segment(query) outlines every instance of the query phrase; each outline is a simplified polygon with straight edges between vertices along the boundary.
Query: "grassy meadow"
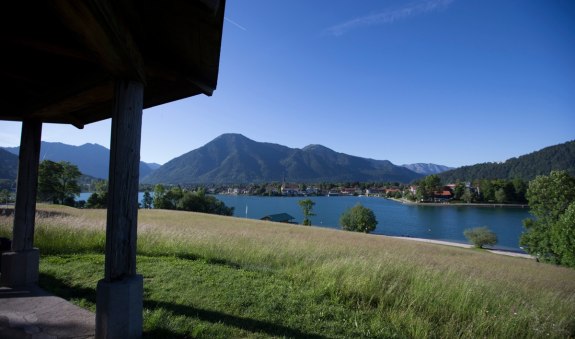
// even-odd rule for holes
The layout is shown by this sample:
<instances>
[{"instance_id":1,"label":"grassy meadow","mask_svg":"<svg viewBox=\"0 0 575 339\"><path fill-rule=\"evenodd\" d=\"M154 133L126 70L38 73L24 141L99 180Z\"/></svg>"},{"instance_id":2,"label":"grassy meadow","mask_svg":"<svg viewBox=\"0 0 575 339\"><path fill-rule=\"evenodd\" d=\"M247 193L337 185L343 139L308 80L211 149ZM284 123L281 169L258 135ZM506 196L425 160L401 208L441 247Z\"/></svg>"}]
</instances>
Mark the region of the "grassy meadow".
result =
<instances>
[{"instance_id":1,"label":"grassy meadow","mask_svg":"<svg viewBox=\"0 0 575 339\"><path fill-rule=\"evenodd\" d=\"M144 335L155 338L241 338L296 337L314 338L399 337L429 337L433 338L474 337L526 338L533 337L575 337L575 270L539 263L532 260L502 256L475 249L465 249L320 228L298 226L178 211L141 210L139 215L138 272L144 276ZM105 210L80 210L66 207L40 205L38 209L51 212L38 215L35 242L41 253L40 286L89 310L95 310L96 282L104 276ZM10 236L12 217L0 216L0 236Z\"/></svg>"}]
</instances>

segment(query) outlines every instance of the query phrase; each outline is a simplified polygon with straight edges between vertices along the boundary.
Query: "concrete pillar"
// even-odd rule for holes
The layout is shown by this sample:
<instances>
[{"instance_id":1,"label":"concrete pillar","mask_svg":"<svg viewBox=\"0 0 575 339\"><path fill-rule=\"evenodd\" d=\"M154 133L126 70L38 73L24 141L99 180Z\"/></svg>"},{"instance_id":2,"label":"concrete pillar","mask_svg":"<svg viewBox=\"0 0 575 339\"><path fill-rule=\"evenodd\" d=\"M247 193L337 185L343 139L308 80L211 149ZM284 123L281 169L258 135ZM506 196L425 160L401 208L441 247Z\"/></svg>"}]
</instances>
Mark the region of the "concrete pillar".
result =
<instances>
[{"instance_id":1,"label":"concrete pillar","mask_svg":"<svg viewBox=\"0 0 575 339\"><path fill-rule=\"evenodd\" d=\"M0 284L4 286L18 286L36 284L38 280L39 262L39 250L33 247L35 220L39 161L42 123L38 121L24 121L22 125L21 142L20 146L16 201L15 205L12 246L12 251L2 254Z\"/></svg>"},{"instance_id":2,"label":"concrete pillar","mask_svg":"<svg viewBox=\"0 0 575 339\"><path fill-rule=\"evenodd\" d=\"M106 241L105 278L98 282L97 291L96 320L96 338L138 338L142 336L143 288L142 276L136 274L136 249L140 147L143 103L143 83L131 81L116 81L115 102L112 115L111 140Z\"/></svg>"}]
</instances>

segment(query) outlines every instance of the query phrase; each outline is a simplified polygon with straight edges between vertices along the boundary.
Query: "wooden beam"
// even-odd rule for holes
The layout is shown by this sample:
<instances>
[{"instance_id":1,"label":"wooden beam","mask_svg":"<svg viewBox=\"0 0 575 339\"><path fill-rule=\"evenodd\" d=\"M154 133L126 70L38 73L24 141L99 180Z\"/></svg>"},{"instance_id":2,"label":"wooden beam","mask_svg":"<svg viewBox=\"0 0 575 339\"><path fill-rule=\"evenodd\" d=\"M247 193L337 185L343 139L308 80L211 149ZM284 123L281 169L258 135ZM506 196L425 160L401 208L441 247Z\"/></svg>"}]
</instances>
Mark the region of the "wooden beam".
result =
<instances>
[{"instance_id":1,"label":"wooden beam","mask_svg":"<svg viewBox=\"0 0 575 339\"><path fill-rule=\"evenodd\" d=\"M139 175L140 148L143 102L143 84L138 82L117 80L115 88L115 100L112 116L110 162L107 223L106 232L106 247L105 280L109 282L118 281L136 275L136 253Z\"/></svg>"},{"instance_id":2,"label":"wooden beam","mask_svg":"<svg viewBox=\"0 0 575 339\"><path fill-rule=\"evenodd\" d=\"M118 11L114 9L113 2L108 0L91 0L81 1L55 0L54 4L60 13L63 20L70 30L77 33L86 47L95 52L106 70L116 78L125 79L136 79L145 84L146 80L144 65L144 60L126 24Z\"/></svg>"},{"instance_id":3,"label":"wooden beam","mask_svg":"<svg viewBox=\"0 0 575 339\"><path fill-rule=\"evenodd\" d=\"M110 81L95 86L76 94L68 96L61 100L44 106L29 114L30 117L47 121L54 117L60 116L64 113L70 113L83 110L102 103L111 101L114 94L114 83ZM75 123L80 123L79 121Z\"/></svg>"},{"instance_id":4,"label":"wooden beam","mask_svg":"<svg viewBox=\"0 0 575 339\"><path fill-rule=\"evenodd\" d=\"M41 136L42 122L31 120L27 120L22 123L21 145L20 145L17 189L13 230L12 251L24 251L33 249L35 221L36 203Z\"/></svg>"},{"instance_id":5,"label":"wooden beam","mask_svg":"<svg viewBox=\"0 0 575 339\"><path fill-rule=\"evenodd\" d=\"M75 59L94 64L98 62L97 58L86 50L81 50L55 42L41 40L37 38L35 39L29 36L2 36L0 38L0 43L8 48L15 48L23 50L27 50L31 53L42 54L54 56L60 56L69 59Z\"/></svg>"}]
</instances>

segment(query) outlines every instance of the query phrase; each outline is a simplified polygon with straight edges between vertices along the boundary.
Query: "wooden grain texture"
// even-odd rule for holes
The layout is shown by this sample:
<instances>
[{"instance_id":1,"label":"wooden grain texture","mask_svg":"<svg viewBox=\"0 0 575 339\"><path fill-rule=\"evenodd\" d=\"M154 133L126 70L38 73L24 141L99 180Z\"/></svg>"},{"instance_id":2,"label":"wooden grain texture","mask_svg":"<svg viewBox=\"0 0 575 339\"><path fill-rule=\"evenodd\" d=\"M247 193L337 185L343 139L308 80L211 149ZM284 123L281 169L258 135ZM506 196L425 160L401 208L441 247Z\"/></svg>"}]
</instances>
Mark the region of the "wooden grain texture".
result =
<instances>
[{"instance_id":1,"label":"wooden grain texture","mask_svg":"<svg viewBox=\"0 0 575 339\"><path fill-rule=\"evenodd\" d=\"M106 240L106 251L105 280L110 281L117 281L136 274L136 250L137 228L139 172L141 129L142 124L143 84L138 82L120 80L116 82L114 110L112 116L110 162Z\"/></svg>"},{"instance_id":2,"label":"wooden grain texture","mask_svg":"<svg viewBox=\"0 0 575 339\"><path fill-rule=\"evenodd\" d=\"M38 121L25 121L22 123L21 146L20 144L17 190L13 231L12 251L18 251L29 250L33 248L37 191L40 148L42 123Z\"/></svg>"}]
</instances>

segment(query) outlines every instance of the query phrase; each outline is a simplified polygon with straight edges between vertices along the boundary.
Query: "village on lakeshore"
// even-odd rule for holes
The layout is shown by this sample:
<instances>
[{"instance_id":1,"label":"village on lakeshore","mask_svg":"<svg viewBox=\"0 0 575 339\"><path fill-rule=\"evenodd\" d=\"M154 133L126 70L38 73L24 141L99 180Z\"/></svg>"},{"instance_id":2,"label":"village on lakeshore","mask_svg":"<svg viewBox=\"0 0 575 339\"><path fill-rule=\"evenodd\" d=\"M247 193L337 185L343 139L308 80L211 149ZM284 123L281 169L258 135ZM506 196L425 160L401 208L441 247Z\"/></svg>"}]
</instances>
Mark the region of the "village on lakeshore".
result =
<instances>
[{"instance_id":1,"label":"village on lakeshore","mask_svg":"<svg viewBox=\"0 0 575 339\"><path fill-rule=\"evenodd\" d=\"M524 190L527 185L523 182L519 182L517 189L511 184L506 184L512 188L493 189L491 182L486 181L475 184L469 182L461 182L442 185L436 185L429 190L425 185L393 183L358 183L336 184L324 183L320 184L288 183L281 183L219 186L206 188L206 193L213 194L282 197L301 197L318 196L343 197L355 196L376 197L392 199L407 203L428 203L451 204L460 203L519 204L524 207ZM491 198L485 196L482 192L482 186L491 185L487 190L496 191ZM516 192L515 196L511 197Z\"/></svg>"}]
</instances>

